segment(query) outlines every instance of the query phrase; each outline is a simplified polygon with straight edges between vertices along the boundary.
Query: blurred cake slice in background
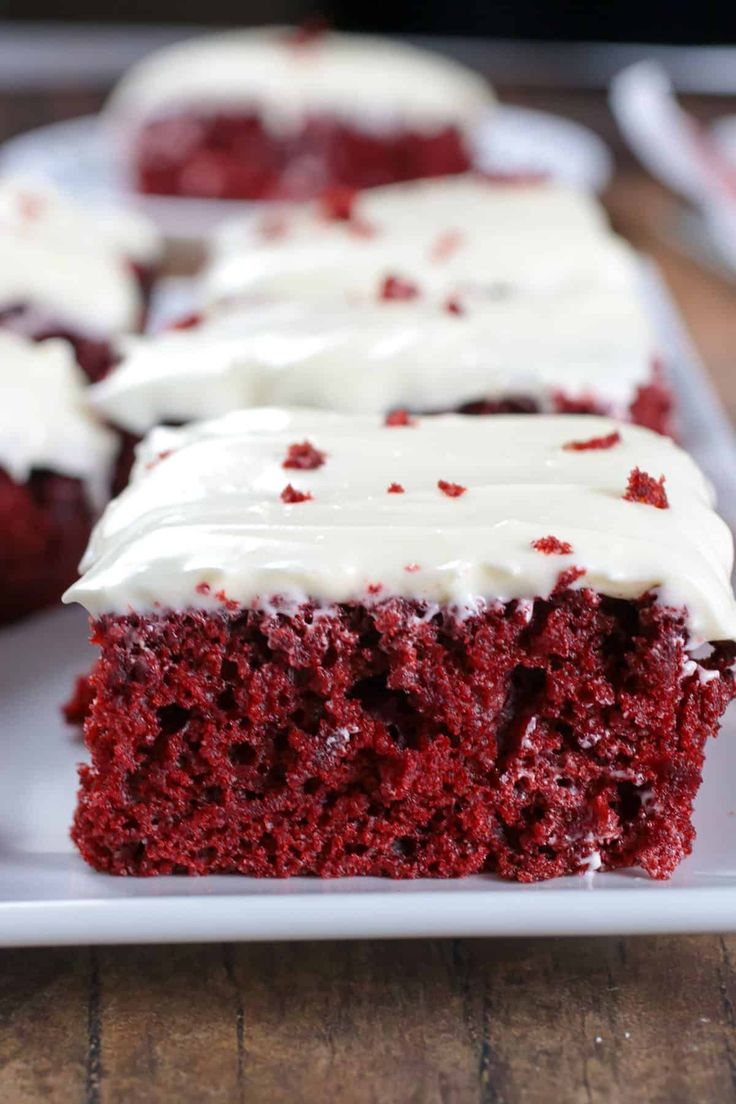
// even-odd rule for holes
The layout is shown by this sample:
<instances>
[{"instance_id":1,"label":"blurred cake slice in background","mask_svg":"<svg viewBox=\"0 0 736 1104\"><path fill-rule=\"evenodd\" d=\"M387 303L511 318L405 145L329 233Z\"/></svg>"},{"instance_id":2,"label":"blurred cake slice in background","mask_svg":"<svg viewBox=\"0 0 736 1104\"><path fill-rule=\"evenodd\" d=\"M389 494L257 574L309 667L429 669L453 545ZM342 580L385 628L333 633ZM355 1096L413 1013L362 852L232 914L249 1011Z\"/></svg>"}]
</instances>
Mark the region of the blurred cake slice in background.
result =
<instances>
[{"instance_id":1,"label":"blurred cake slice in background","mask_svg":"<svg viewBox=\"0 0 736 1104\"><path fill-rule=\"evenodd\" d=\"M112 361L111 340L121 334L142 328L149 292L162 254L159 237L148 221L134 212L87 207L39 181L10 177L0 179L0 326L35 340L64 336L73 346L80 366L91 380L102 377Z\"/></svg>"},{"instance_id":2,"label":"blurred cake slice in background","mask_svg":"<svg viewBox=\"0 0 736 1104\"><path fill-rule=\"evenodd\" d=\"M478 413L600 413L668 432L671 401L657 368L656 343L644 311L633 291L595 287L572 294L494 299L456 297L442 303L420 298L355 304L337 300L300 300L233 304L189 320L186 329L166 331L152 337L130 337L119 345L121 361L90 392L91 403L113 426L139 437L158 423L178 424L220 415L239 408L278 404L365 414L461 412Z\"/></svg>"},{"instance_id":3,"label":"blurred cake slice in background","mask_svg":"<svg viewBox=\"0 0 736 1104\"><path fill-rule=\"evenodd\" d=\"M198 38L157 51L132 68L114 92L106 109L139 192L153 194L229 199L309 198L334 185L364 188L404 180L463 172L470 167L470 137L494 103L493 93L482 76L446 57L387 39L304 28L274 27L234 31Z\"/></svg>"},{"instance_id":4,"label":"blurred cake slice in background","mask_svg":"<svg viewBox=\"0 0 736 1104\"><path fill-rule=\"evenodd\" d=\"M84 405L85 381L68 343L57 339L34 343L14 334L0 332L0 624L57 601L65 587L72 583L93 522L106 500L116 445L115 435L97 423Z\"/></svg>"},{"instance_id":5,"label":"blurred cake slice in background","mask_svg":"<svg viewBox=\"0 0 736 1104\"><path fill-rule=\"evenodd\" d=\"M209 302L247 295L258 298L346 297L354 301L420 295L441 297L471 291L495 298L521 293L538 294L595 287L630 287L635 278L635 258L631 247L612 233L602 207L590 196L555 181L503 183L472 173L437 180L405 183L358 193L337 189L312 203L275 206L265 211L251 212L222 224L214 237L210 265L204 277L204 293Z\"/></svg>"}]
</instances>

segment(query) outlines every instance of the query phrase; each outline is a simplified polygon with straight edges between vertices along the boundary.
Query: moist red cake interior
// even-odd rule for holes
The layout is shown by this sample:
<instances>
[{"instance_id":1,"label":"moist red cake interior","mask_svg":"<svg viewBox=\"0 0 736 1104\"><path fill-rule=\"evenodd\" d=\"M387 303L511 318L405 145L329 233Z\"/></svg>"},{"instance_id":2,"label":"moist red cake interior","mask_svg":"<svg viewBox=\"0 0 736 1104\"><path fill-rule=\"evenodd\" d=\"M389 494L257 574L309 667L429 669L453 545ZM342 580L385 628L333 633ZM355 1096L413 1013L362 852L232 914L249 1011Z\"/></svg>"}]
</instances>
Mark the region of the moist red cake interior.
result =
<instances>
[{"instance_id":1,"label":"moist red cake interior","mask_svg":"<svg viewBox=\"0 0 736 1104\"><path fill-rule=\"evenodd\" d=\"M34 470L26 483L18 483L0 468L0 623L8 622L32 611L57 602L63 592L77 577L77 568L90 535L92 518L84 486L79 480L46 470Z\"/></svg>"},{"instance_id":2,"label":"moist red cake interior","mask_svg":"<svg viewBox=\"0 0 736 1104\"><path fill-rule=\"evenodd\" d=\"M234 872L260 876L315 875L459 876L484 870L527 882L585 869L596 851L604 869L638 865L655 878L667 877L692 845L691 809L701 776L704 744L733 694L734 644L716 644L700 668L687 660L685 612L661 607L650 594L635 602L609 599L589 590L562 590L549 599L501 604L465 619L398 597L374 605L344 604L318 611L307 603L295 613L219 610L102 616L94 625L94 639L102 651L89 681L94 699L84 730L92 765L83 766L73 836L84 858L100 870L129 875Z\"/></svg>"},{"instance_id":3,"label":"moist red cake interior","mask_svg":"<svg viewBox=\"0 0 736 1104\"><path fill-rule=\"evenodd\" d=\"M429 135L402 128L374 135L332 117L310 117L298 132L284 137L267 131L256 112L199 115L195 113L173 115L148 123L137 137L133 158L138 190L144 193L228 199L303 199L317 196L327 188L342 186L357 189L421 178L466 172L471 166L462 133L452 125Z\"/></svg>"}]
</instances>

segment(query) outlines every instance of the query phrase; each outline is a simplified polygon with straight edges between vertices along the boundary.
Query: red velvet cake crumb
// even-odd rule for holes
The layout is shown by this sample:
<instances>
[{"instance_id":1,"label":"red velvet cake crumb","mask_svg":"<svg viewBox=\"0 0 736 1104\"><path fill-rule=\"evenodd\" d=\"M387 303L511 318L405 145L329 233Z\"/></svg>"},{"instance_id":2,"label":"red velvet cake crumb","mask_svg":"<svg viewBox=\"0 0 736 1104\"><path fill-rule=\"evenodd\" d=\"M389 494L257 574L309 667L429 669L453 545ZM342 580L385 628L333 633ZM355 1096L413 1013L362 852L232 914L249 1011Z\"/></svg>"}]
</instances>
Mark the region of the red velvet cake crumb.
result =
<instances>
[{"instance_id":1,"label":"red velvet cake crumb","mask_svg":"<svg viewBox=\"0 0 736 1104\"><path fill-rule=\"evenodd\" d=\"M608 435L595 437L585 440L568 442L563 446L565 450L574 451L603 450L610 448L621 442L621 436L619 431L614 431Z\"/></svg>"},{"instance_id":2,"label":"red velvet cake crumb","mask_svg":"<svg viewBox=\"0 0 736 1104\"><path fill-rule=\"evenodd\" d=\"M309 492L303 492L296 489L290 483L282 490L280 497L283 502L289 504L301 503L313 499L313 495Z\"/></svg>"},{"instance_id":3,"label":"red velvet cake crumb","mask_svg":"<svg viewBox=\"0 0 736 1104\"><path fill-rule=\"evenodd\" d=\"M383 421L386 427L405 427L415 425L415 419L411 417L407 411L403 409L397 409L388 413Z\"/></svg>"},{"instance_id":4,"label":"red velvet cake crumb","mask_svg":"<svg viewBox=\"0 0 736 1104\"><path fill-rule=\"evenodd\" d=\"M573 586L574 582L586 575L586 570L578 566L572 566L560 572L558 576L552 594L557 595L563 593Z\"/></svg>"},{"instance_id":5,"label":"red velvet cake crumb","mask_svg":"<svg viewBox=\"0 0 736 1104\"><path fill-rule=\"evenodd\" d=\"M667 877L692 846L692 804L701 778L704 745L733 694L734 644L720 642L690 675L686 613L664 607L652 596L625 602L584 589L561 591L544 601L498 603L465 617L402 598L322 607L306 603L288 614L267 609L168 612L103 616L93 626L101 652L90 676L91 708L84 727L91 763L83 766L73 836L84 858L98 870L127 875L235 873L279 877L300 874L453 877L484 871L528 882L584 870L594 850L604 870L638 865L654 878Z\"/></svg>"},{"instance_id":6,"label":"red velvet cake crumb","mask_svg":"<svg viewBox=\"0 0 736 1104\"><path fill-rule=\"evenodd\" d=\"M288 228L288 221L286 217L283 213L271 213L262 218L258 225L258 232L261 237L266 240L277 240L282 238L286 235Z\"/></svg>"},{"instance_id":7,"label":"red velvet cake crumb","mask_svg":"<svg viewBox=\"0 0 736 1104\"><path fill-rule=\"evenodd\" d=\"M236 601L228 597L223 588L215 592L215 597L225 609L231 612L237 611L239 607Z\"/></svg>"},{"instance_id":8,"label":"red velvet cake crumb","mask_svg":"<svg viewBox=\"0 0 736 1104\"><path fill-rule=\"evenodd\" d=\"M448 298L445 303L445 310L449 313L456 315L461 315L465 313L464 309L460 302L457 298Z\"/></svg>"},{"instance_id":9,"label":"red velvet cake crumb","mask_svg":"<svg viewBox=\"0 0 736 1104\"><path fill-rule=\"evenodd\" d=\"M622 498L628 501L649 505L658 509L666 509L669 505L665 489L665 478L662 474L658 480L636 467L630 473L626 491Z\"/></svg>"},{"instance_id":10,"label":"red velvet cake crumb","mask_svg":"<svg viewBox=\"0 0 736 1104\"><path fill-rule=\"evenodd\" d=\"M195 588L196 593L203 596L209 595L211 592L211 587L209 583L205 582L200 582Z\"/></svg>"},{"instance_id":11,"label":"red velvet cake crumb","mask_svg":"<svg viewBox=\"0 0 736 1104\"><path fill-rule=\"evenodd\" d=\"M431 259L436 262L440 262L446 260L461 247L463 240L463 236L461 232L456 230L450 230L441 234L433 246L431 252Z\"/></svg>"},{"instance_id":12,"label":"red velvet cake crumb","mask_svg":"<svg viewBox=\"0 0 736 1104\"><path fill-rule=\"evenodd\" d=\"M324 217L330 220L343 221L350 221L354 214L355 201L359 193L355 188L337 185L325 190L320 197L320 206Z\"/></svg>"},{"instance_id":13,"label":"red velvet cake crumb","mask_svg":"<svg viewBox=\"0 0 736 1104\"><path fill-rule=\"evenodd\" d=\"M439 480L437 485L441 492L449 497L459 497L466 492L467 488L459 484L443 480Z\"/></svg>"},{"instance_id":14,"label":"red velvet cake crumb","mask_svg":"<svg viewBox=\"0 0 736 1104\"><path fill-rule=\"evenodd\" d=\"M286 469L312 470L320 467L325 464L326 454L313 446L310 442L305 440L304 442L291 444L288 449L287 455L282 465Z\"/></svg>"},{"instance_id":15,"label":"red velvet cake crumb","mask_svg":"<svg viewBox=\"0 0 736 1104\"><path fill-rule=\"evenodd\" d=\"M532 541L531 545L534 549L547 555L555 554L564 555L571 554L573 551L572 545L568 542L559 540L556 536L549 535L542 538Z\"/></svg>"},{"instance_id":16,"label":"red velvet cake crumb","mask_svg":"<svg viewBox=\"0 0 736 1104\"><path fill-rule=\"evenodd\" d=\"M203 316L201 312L193 311L173 321L167 328L172 331L179 331L193 329L199 327L203 320Z\"/></svg>"},{"instance_id":17,"label":"red velvet cake crumb","mask_svg":"<svg viewBox=\"0 0 736 1104\"><path fill-rule=\"evenodd\" d=\"M88 675L81 675L76 678L73 692L70 698L62 706L62 713L66 724L73 726L81 726L88 716L94 696Z\"/></svg>"},{"instance_id":18,"label":"red velvet cake crumb","mask_svg":"<svg viewBox=\"0 0 736 1104\"><path fill-rule=\"evenodd\" d=\"M405 488L400 484L396 482L392 482L387 489L387 493L396 494L400 494L405 493Z\"/></svg>"},{"instance_id":19,"label":"red velvet cake crumb","mask_svg":"<svg viewBox=\"0 0 736 1104\"><path fill-rule=\"evenodd\" d=\"M389 275L384 278L380 288L379 297L384 300L411 300L418 297L420 293L419 288L413 283L395 275Z\"/></svg>"}]
</instances>

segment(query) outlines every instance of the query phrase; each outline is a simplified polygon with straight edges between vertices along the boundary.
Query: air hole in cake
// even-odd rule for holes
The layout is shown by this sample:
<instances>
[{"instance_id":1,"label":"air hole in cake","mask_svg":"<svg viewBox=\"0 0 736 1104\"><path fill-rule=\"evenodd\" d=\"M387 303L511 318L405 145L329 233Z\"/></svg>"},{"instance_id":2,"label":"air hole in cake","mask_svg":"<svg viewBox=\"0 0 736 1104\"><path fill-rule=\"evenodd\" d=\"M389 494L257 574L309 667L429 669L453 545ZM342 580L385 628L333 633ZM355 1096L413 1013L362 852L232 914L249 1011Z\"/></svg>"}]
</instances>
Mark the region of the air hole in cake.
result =
<instances>
[{"instance_id":1,"label":"air hole in cake","mask_svg":"<svg viewBox=\"0 0 736 1104\"><path fill-rule=\"evenodd\" d=\"M234 691L232 687L229 686L218 695L216 700L218 708L225 712L229 712L236 709L236 700Z\"/></svg>"},{"instance_id":2,"label":"air hole in cake","mask_svg":"<svg viewBox=\"0 0 736 1104\"><path fill-rule=\"evenodd\" d=\"M379 674L367 678L356 684L349 695L352 699L359 701L367 714L386 725L389 734L397 746L403 749L418 747L417 715L404 692L388 688L386 674Z\"/></svg>"},{"instance_id":3,"label":"air hole in cake","mask_svg":"<svg viewBox=\"0 0 736 1104\"><path fill-rule=\"evenodd\" d=\"M545 673L542 669L519 666L514 669L509 679L506 697L499 716L496 738L496 759L498 771L503 771L507 765L507 761L518 753L525 732L534 713L534 702L542 694L545 684ZM521 712L524 708L523 719L520 725Z\"/></svg>"},{"instance_id":4,"label":"air hole in cake","mask_svg":"<svg viewBox=\"0 0 736 1104\"><path fill-rule=\"evenodd\" d=\"M260 842L263 849L268 856L275 856L278 849L276 840L271 833L264 833L261 838Z\"/></svg>"},{"instance_id":5,"label":"air hole in cake","mask_svg":"<svg viewBox=\"0 0 736 1104\"><path fill-rule=\"evenodd\" d=\"M640 790L634 783L626 781L618 783L616 788L618 796L618 799L616 803L619 816L624 823L629 823L635 819L642 806Z\"/></svg>"},{"instance_id":6,"label":"air hole in cake","mask_svg":"<svg viewBox=\"0 0 736 1104\"><path fill-rule=\"evenodd\" d=\"M253 746L245 742L240 742L230 746L228 750L228 757L231 763L236 766L244 766L249 767L254 765L257 760L257 754Z\"/></svg>"},{"instance_id":7,"label":"air hole in cake","mask_svg":"<svg viewBox=\"0 0 736 1104\"><path fill-rule=\"evenodd\" d=\"M394 850L403 857L410 859L414 858L418 849L417 838L406 836L404 837L398 837L394 840L393 845Z\"/></svg>"},{"instance_id":8,"label":"air hole in cake","mask_svg":"<svg viewBox=\"0 0 736 1104\"><path fill-rule=\"evenodd\" d=\"M191 711L174 704L166 706L162 707L157 710L158 725L162 736L168 736L173 735L183 730L190 719L191 715Z\"/></svg>"},{"instance_id":9,"label":"air hole in cake","mask_svg":"<svg viewBox=\"0 0 736 1104\"><path fill-rule=\"evenodd\" d=\"M238 665L232 660L228 659L224 659L221 664L220 669L220 674L222 679L227 682L233 682L237 680L238 676Z\"/></svg>"}]
</instances>

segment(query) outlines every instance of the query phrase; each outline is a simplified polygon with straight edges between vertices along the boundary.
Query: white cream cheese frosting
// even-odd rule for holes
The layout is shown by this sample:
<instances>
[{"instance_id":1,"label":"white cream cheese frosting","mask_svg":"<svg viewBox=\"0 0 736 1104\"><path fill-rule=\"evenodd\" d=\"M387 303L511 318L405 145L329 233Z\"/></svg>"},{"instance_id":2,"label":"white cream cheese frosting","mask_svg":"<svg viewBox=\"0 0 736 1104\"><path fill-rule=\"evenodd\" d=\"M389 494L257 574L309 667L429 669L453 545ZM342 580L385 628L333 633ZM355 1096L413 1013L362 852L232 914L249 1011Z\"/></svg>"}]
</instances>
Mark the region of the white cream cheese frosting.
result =
<instances>
[{"instance_id":1,"label":"white cream cheese frosting","mask_svg":"<svg viewBox=\"0 0 736 1104\"><path fill-rule=\"evenodd\" d=\"M0 307L25 304L44 309L49 318L70 325L92 335L106 335L135 329L139 325L142 306L140 287L130 265L154 265L160 250L159 239L147 221L130 211L119 212L84 206L38 181L12 177L0 179Z\"/></svg>"},{"instance_id":2,"label":"white cream cheese frosting","mask_svg":"<svg viewBox=\"0 0 736 1104\"><path fill-rule=\"evenodd\" d=\"M451 124L469 131L495 100L485 79L450 58L379 37L332 33L319 34L300 42L299 32L289 28L272 27L252 30L239 30L196 38L150 54L128 72L112 95L107 107L108 116L127 129L187 109L200 114L223 109L255 110L269 130L287 134L299 128L306 117L324 115L346 118L365 129L390 129L406 126L429 132Z\"/></svg>"},{"instance_id":3,"label":"white cream cheese frosting","mask_svg":"<svg viewBox=\"0 0 736 1104\"><path fill-rule=\"evenodd\" d=\"M604 411L625 419L639 387L652 379L654 339L637 297L627 290L595 289L534 299L524 296L495 300L471 297L457 304L458 314L435 302L420 300L356 304L301 301L235 305L206 316L198 328L125 339L121 344L122 360L89 394L94 407L114 424L140 436L159 422L184 422L215 416L243 407L271 405L305 406L352 413L379 413L398 408L427 412L452 409L475 400L523 396L535 400L541 410L554 409L555 393L575 400L594 399Z\"/></svg>"},{"instance_id":4,"label":"white cream cheese frosting","mask_svg":"<svg viewBox=\"0 0 736 1104\"><path fill-rule=\"evenodd\" d=\"M419 419L411 426L386 426L381 418L273 408L240 412L183 429L154 430L140 451L132 483L108 508L94 532L83 565L84 574L64 598L85 605L91 614L191 607L216 608L224 596L235 603L268 607L275 595L297 602L307 597L324 604L348 600L373 601L398 595L469 611L484 602L550 595L562 570L575 566L586 571L575 583L614 597L635 598L655 588L662 603L685 608L692 642L736 638L736 606L729 582L733 551L731 534L713 509L711 489L691 459L671 441L640 428L589 416L500 416L490 419L456 416ZM637 466L655 478L666 476L667 510L623 499L631 470ZM283 468L290 445L306 441L324 454L324 464L308 471ZM573 451L564 444L619 432L621 439L608 448ZM573 546L569 555L544 555L531 543L550 535ZM289 504L281 498L287 483L312 498ZM453 498L438 486L442 480L465 489ZM403 486L403 493L388 493L392 484Z\"/></svg>"},{"instance_id":5,"label":"white cream cheese frosting","mask_svg":"<svg viewBox=\"0 0 736 1104\"><path fill-rule=\"evenodd\" d=\"M96 511L101 509L108 495L111 468L117 448L116 435L98 423L87 407L85 400L85 377L76 364L72 350L67 342L57 339L34 343L13 334L0 331L0 466L18 483L25 483L34 469L44 468L80 480L85 484L90 503Z\"/></svg>"},{"instance_id":6,"label":"white cream cheese frosting","mask_svg":"<svg viewBox=\"0 0 736 1104\"><path fill-rule=\"evenodd\" d=\"M223 224L215 236L210 264L203 277L204 296L211 302L240 296L294 298L337 297L374 300L389 275L411 282L424 297L470 292L501 296L519 293L548 293L568 289L630 286L636 266L631 248L610 232L601 208L594 199L561 183L501 184L470 173L446 178L390 185L361 192L354 200L351 219L330 219L319 202L253 212Z\"/></svg>"}]
</instances>

